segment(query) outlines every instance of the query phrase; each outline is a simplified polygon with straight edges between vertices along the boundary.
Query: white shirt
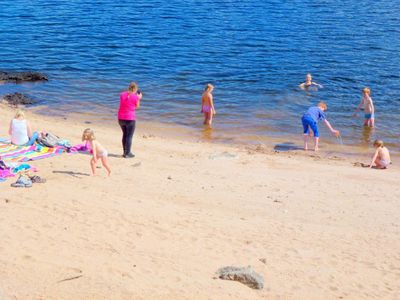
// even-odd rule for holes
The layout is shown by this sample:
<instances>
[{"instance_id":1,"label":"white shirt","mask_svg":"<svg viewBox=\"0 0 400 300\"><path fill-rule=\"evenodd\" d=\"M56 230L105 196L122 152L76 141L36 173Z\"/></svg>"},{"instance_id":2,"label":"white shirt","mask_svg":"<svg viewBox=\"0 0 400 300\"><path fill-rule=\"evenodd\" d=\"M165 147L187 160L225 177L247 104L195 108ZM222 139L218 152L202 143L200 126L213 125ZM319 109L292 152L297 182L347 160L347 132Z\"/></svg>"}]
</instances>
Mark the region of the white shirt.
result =
<instances>
[{"instance_id":1,"label":"white shirt","mask_svg":"<svg viewBox=\"0 0 400 300\"><path fill-rule=\"evenodd\" d=\"M11 142L16 145L22 145L26 144L29 140L28 133L27 122L28 121L24 120L13 119L12 122L12 131Z\"/></svg>"}]
</instances>

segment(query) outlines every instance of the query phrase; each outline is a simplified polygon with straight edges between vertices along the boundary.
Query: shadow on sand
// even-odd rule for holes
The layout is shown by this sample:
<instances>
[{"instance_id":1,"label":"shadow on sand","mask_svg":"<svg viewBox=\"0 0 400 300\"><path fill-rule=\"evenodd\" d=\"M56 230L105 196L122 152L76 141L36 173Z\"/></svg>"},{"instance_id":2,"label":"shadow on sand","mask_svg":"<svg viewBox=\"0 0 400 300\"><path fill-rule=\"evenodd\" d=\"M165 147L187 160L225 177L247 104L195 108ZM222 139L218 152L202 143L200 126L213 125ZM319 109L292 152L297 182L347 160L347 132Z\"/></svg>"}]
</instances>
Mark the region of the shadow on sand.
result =
<instances>
[{"instance_id":1,"label":"shadow on sand","mask_svg":"<svg viewBox=\"0 0 400 300\"><path fill-rule=\"evenodd\" d=\"M279 151L289 151L300 150L304 150L302 149L304 148L300 147L292 142L283 142L285 143L280 143L275 145L274 148L274 150Z\"/></svg>"},{"instance_id":2,"label":"shadow on sand","mask_svg":"<svg viewBox=\"0 0 400 300\"><path fill-rule=\"evenodd\" d=\"M52 172L58 174L63 174L70 175L70 176L79 178L81 176L90 176L90 174L86 173L77 172L69 171L59 171L56 170Z\"/></svg>"}]
</instances>

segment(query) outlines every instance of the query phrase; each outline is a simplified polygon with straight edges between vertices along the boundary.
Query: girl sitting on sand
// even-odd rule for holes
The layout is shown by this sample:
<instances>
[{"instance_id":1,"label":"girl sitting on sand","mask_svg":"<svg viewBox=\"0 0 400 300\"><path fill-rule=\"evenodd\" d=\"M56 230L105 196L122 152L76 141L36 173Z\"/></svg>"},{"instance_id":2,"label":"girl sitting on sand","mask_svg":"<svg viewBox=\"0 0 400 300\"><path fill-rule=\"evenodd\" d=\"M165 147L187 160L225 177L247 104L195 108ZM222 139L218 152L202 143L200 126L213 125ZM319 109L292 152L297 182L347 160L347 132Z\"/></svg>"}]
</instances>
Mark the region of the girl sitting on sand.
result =
<instances>
[{"instance_id":1,"label":"girl sitting on sand","mask_svg":"<svg viewBox=\"0 0 400 300\"><path fill-rule=\"evenodd\" d=\"M111 174L111 169L109 165L108 166L108 161L107 159L108 153L106 149L96 140L93 130L90 129L90 128L86 128L88 129L85 129L82 135L82 141L86 141L86 145L87 149L89 149L93 156L90 162L91 167L92 171L92 175L94 176L96 171L96 166L98 159L101 159L102 164L105 168L107 171L109 177Z\"/></svg>"},{"instance_id":2,"label":"girl sitting on sand","mask_svg":"<svg viewBox=\"0 0 400 300\"><path fill-rule=\"evenodd\" d=\"M373 145L376 149L370 165L369 167L372 168L375 163L375 168L382 169L386 169L391 163L391 161L389 151L384 145L382 140L375 140Z\"/></svg>"},{"instance_id":3,"label":"girl sitting on sand","mask_svg":"<svg viewBox=\"0 0 400 300\"><path fill-rule=\"evenodd\" d=\"M17 110L14 119L10 123L9 129L9 133L11 137L12 144L20 146L29 146L33 145L38 137L38 133L36 132L32 133L32 130L29 121L25 119L25 113L21 110Z\"/></svg>"},{"instance_id":4,"label":"girl sitting on sand","mask_svg":"<svg viewBox=\"0 0 400 300\"><path fill-rule=\"evenodd\" d=\"M207 84L204 91L202 95L202 100L201 113L204 113L204 120L203 124L211 126L212 122L213 115L217 114L216 113L214 106L212 92L214 88L214 86L210 84Z\"/></svg>"}]
</instances>

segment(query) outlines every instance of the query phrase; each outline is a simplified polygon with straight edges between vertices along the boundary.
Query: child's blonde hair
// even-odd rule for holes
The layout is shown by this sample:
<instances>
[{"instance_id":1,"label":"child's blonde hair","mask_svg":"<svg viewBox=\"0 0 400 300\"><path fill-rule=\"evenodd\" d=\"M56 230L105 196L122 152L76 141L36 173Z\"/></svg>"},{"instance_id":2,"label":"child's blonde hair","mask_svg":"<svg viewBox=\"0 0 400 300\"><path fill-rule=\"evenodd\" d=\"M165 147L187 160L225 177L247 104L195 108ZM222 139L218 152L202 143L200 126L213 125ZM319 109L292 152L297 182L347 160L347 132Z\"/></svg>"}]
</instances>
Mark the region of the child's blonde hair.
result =
<instances>
[{"instance_id":1,"label":"child's blonde hair","mask_svg":"<svg viewBox=\"0 0 400 300\"><path fill-rule=\"evenodd\" d=\"M94 131L89 128L86 128L83 133L82 136L82 141L83 141L87 140L92 141L96 139L94 133Z\"/></svg>"},{"instance_id":2,"label":"child's blonde hair","mask_svg":"<svg viewBox=\"0 0 400 300\"><path fill-rule=\"evenodd\" d=\"M362 90L364 94L366 94L370 95L371 93L371 92L370 88L366 87L364 88L362 89L364 90Z\"/></svg>"},{"instance_id":3,"label":"child's blonde hair","mask_svg":"<svg viewBox=\"0 0 400 300\"><path fill-rule=\"evenodd\" d=\"M20 117L25 118L25 115L23 111L19 109L18 109L15 114L15 118L19 118Z\"/></svg>"},{"instance_id":4,"label":"child's blonde hair","mask_svg":"<svg viewBox=\"0 0 400 300\"><path fill-rule=\"evenodd\" d=\"M128 88L129 93L130 92L134 92L137 91L138 87L137 83L135 82L131 82Z\"/></svg>"},{"instance_id":5,"label":"child's blonde hair","mask_svg":"<svg viewBox=\"0 0 400 300\"><path fill-rule=\"evenodd\" d=\"M324 101L320 101L317 106L324 110L327 110L327 105Z\"/></svg>"},{"instance_id":6,"label":"child's blonde hair","mask_svg":"<svg viewBox=\"0 0 400 300\"><path fill-rule=\"evenodd\" d=\"M384 145L383 141L381 140L375 140L373 144L375 148L376 147L383 147Z\"/></svg>"},{"instance_id":7,"label":"child's blonde hair","mask_svg":"<svg viewBox=\"0 0 400 300\"><path fill-rule=\"evenodd\" d=\"M203 90L208 91L214 88L214 86L212 84L208 83L205 87L205 89Z\"/></svg>"}]
</instances>

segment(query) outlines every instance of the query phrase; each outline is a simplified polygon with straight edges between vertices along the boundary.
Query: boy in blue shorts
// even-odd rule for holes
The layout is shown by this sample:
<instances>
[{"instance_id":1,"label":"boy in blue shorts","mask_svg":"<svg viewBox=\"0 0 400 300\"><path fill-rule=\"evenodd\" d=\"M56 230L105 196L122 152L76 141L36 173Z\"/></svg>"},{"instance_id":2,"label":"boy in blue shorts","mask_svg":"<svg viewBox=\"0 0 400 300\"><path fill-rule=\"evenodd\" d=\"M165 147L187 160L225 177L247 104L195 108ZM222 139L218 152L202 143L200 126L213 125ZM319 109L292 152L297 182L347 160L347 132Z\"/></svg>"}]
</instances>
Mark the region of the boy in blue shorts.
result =
<instances>
[{"instance_id":1,"label":"boy in blue shorts","mask_svg":"<svg viewBox=\"0 0 400 300\"><path fill-rule=\"evenodd\" d=\"M308 140L311 135L310 128L314 134L314 150L317 151L319 150L319 135L318 124L317 126L318 121L324 121L325 124L329 129L335 136L339 136L340 132L334 129L328 121L324 112L326 111L327 107L326 103L320 101L317 106L310 107L307 111L303 116L302 119L304 138L304 150L308 150Z\"/></svg>"},{"instance_id":2,"label":"boy in blue shorts","mask_svg":"<svg viewBox=\"0 0 400 300\"><path fill-rule=\"evenodd\" d=\"M364 106L364 117L365 121L364 122L364 126L373 127L374 127L374 121L375 117L374 116L375 110L372 98L371 97L371 90L367 87L365 87L362 91L363 96L354 114L354 116L356 116L359 110Z\"/></svg>"}]
</instances>

